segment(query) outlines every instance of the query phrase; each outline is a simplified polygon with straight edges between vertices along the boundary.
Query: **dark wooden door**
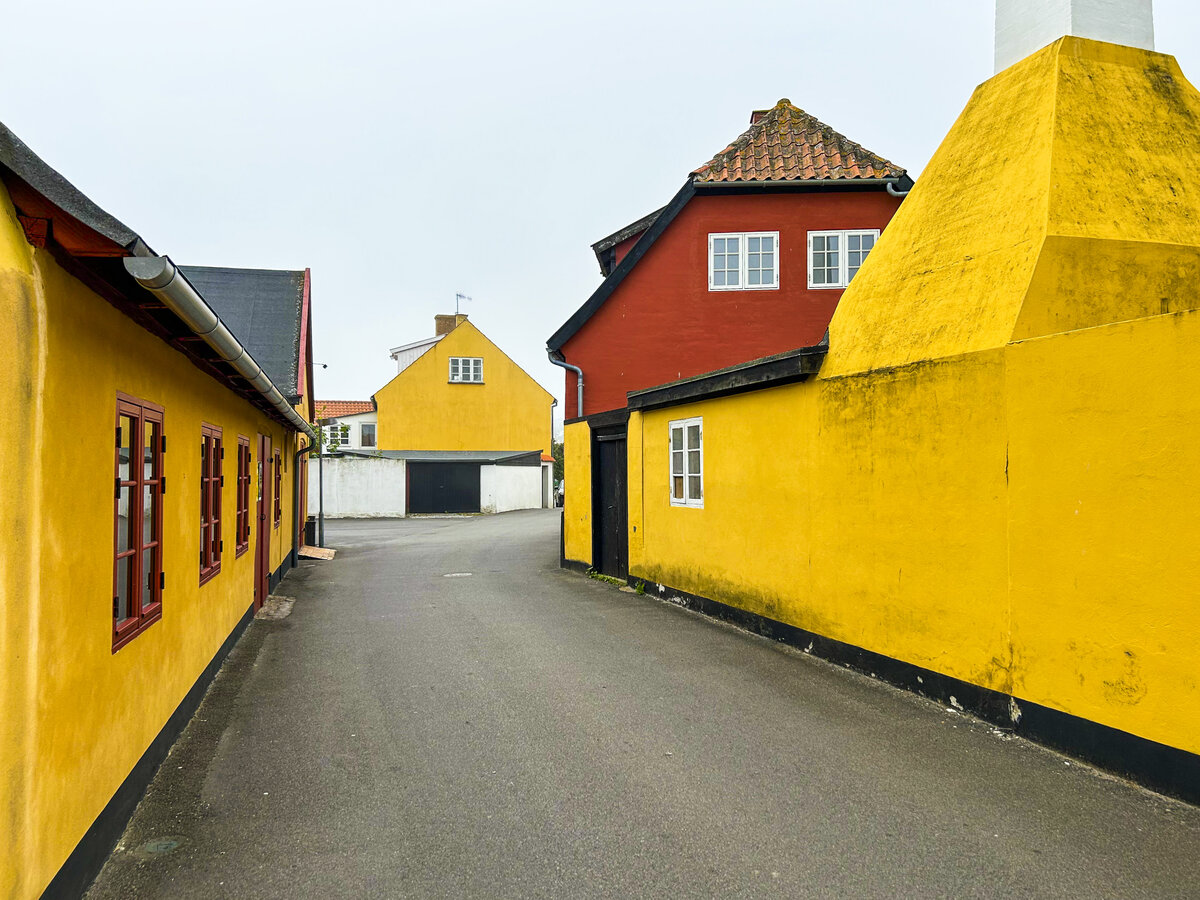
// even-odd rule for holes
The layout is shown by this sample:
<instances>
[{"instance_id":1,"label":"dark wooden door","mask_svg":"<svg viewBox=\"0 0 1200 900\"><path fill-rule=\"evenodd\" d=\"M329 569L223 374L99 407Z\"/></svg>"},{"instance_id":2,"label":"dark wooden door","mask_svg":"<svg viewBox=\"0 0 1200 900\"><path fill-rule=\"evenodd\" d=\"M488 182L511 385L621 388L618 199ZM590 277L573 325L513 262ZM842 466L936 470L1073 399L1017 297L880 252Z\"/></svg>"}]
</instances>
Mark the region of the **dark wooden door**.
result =
<instances>
[{"instance_id":1,"label":"dark wooden door","mask_svg":"<svg viewBox=\"0 0 1200 900\"><path fill-rule=\"evenodd\" d=\"M593 539L593 567L603 574L624 579L628 576L628 556L627 443L624 435L596 435L593 450Z\"/></svg>"},{"instance_id":2,"label":"dark wooden door","mask_svg":"<svg viewBox=\"0 0 1200 900\"><path fill-rule=\"evenodd\" d=\"M480 513L480 464L457 462L413 462L408 464L409 474L408 483L410 492L408 506L410 513Z\"/></svg>"},{"instance_id":3,"label":"dark wooden door","mask_svg":"<svg viewBox=\"0 0 1200 900\"><path fill-rule=\"evenodd\" d=\"M272 496L273 477L272 466L273 459L271 437L259 434L258 439L258 488L256 513L255 578L254 603L256 609L261 608L269 593L270 559L270 547Z\"/></svg>"}]
</instances>

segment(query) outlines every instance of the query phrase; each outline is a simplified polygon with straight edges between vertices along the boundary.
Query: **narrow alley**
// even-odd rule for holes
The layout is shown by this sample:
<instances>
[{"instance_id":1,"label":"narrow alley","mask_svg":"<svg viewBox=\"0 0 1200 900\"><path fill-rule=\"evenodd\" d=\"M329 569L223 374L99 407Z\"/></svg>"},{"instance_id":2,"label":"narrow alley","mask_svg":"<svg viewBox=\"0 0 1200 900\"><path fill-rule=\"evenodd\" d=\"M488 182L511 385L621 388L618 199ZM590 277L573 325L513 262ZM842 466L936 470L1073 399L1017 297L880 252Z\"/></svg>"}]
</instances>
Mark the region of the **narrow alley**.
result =
<instances>
[{"instance_id":1,"label":"narrow alley","mask_svg":"<svg viewBox=\"0 0 1200 900\"><path fill-rule=\"evenodd\" d=\"M276 592L296 600L290 617L255 621L227 661L195 718L164 764L88 898L115 898L692 897L1178 897L1195 878L1200 849L1200 810L1143 791L949 710L663 602L558 569L558 511L536 510L495 516L331 522L327 535L337 560L304 563Z\"/></svg>"}]
</instances>

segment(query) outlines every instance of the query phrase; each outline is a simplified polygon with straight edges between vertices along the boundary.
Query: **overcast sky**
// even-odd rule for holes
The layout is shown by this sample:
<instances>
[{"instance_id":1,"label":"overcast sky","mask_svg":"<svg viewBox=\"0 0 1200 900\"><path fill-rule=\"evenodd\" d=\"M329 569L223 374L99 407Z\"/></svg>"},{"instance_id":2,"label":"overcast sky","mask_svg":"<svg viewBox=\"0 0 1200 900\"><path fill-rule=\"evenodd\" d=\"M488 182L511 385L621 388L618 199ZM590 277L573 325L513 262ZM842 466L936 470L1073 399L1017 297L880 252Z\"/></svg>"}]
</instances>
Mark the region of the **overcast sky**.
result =
<instances>
[{"instance_id":1,"label":"overcast sky","mask_svg":"<svg viewBox=\"0 0 1200 900\"><path fill-rule=\"evenodd\" d=\"M589 244L668 202L687 175L746 129L750 112L786 98L917 177L978 83L992 76L993 0L862 0L845 6L824 0L664 3L618 0L600 4L545 2L266 1L9 3L0 66L0 119L93 200L181 264L312 269L315 348L318 399L366 399L395 373L388 349L432 334L434 313L453 312L456 291L475 298L463 309L486 334L561 400L563 375L545 360L544 341L594 291L601 277ZM1157 48L1177 56L1186 74L1200 79L1200 15L1194 0L1156 0Z\"/></svg>"}]
</instances>

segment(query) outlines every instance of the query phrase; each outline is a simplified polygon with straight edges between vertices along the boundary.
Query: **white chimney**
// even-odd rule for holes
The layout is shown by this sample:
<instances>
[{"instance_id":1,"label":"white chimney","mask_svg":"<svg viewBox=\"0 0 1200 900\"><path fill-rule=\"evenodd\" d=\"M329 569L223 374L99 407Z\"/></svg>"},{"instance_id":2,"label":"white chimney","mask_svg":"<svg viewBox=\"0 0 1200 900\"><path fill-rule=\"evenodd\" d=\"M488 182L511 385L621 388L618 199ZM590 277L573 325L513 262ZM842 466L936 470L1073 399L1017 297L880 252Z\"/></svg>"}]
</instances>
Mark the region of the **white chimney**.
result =
<instances>
[{"instance_id":1,"label":"white chimney","mask_svg":"<svg viewBox=\"0 0 1200 900\"><path fill-rule=\"evenodd\" d=\"M997 73L1065 35L1070 35L1150 50L1154 49L1152 0L997 0L995 62Z\"/></svg>"}]
</instances>

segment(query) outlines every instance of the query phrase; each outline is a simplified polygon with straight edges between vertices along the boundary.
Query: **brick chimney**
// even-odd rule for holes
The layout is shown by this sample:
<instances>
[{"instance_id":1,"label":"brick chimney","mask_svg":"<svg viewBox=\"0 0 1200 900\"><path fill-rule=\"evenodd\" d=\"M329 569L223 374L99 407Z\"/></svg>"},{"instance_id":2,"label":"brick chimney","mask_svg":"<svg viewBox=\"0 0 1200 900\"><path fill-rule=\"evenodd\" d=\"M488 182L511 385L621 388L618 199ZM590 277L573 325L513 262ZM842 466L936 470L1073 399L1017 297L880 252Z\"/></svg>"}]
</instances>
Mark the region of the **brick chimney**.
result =
<instances>
[{"instance_id":1,"label":"brick chimney","mask_svg":"<svg viewBox=\"0 0 1200 900\"><path fill-rule=\"evenodd\" d=\"M1066 35L1153 50L1154 40L1152 0L997 0L995 59L996 73L1003 70Z\"/></svg>"},{"instance_id":2,"label":"brick chimney","mask_svg":"<svg viewBox=\"0 0 1200 900\"><path fill-rule=\"evenodd\" d=\"M435 335L440 336L449 333L460 324L468 318L465 314L440 314L435 316Z\"/></svg>"}]
</instances>

